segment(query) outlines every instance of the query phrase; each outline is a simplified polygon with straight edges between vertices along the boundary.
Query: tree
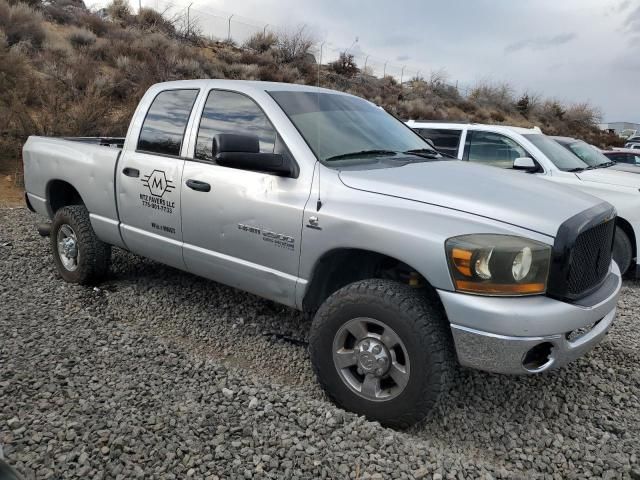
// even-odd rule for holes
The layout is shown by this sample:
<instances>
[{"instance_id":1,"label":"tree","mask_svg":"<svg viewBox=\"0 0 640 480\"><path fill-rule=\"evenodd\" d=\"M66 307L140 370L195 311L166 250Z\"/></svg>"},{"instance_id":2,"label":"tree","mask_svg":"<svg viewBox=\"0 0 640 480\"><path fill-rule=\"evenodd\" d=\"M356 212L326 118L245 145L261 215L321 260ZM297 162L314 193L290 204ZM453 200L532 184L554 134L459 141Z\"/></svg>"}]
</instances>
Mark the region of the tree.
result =
<instances>
[{"instance_id":1,"label":"tree","mask_svg":"<svg viewBox=\"0 0 640 480\"><path fill-rule=\"evenodd\" d=\"M358 67L352 54L345 52L341 52L338 59L333 62L329 63L329 68L339 74L350 78L356 75L360 70Z\"/></svg>"}]
</instances>

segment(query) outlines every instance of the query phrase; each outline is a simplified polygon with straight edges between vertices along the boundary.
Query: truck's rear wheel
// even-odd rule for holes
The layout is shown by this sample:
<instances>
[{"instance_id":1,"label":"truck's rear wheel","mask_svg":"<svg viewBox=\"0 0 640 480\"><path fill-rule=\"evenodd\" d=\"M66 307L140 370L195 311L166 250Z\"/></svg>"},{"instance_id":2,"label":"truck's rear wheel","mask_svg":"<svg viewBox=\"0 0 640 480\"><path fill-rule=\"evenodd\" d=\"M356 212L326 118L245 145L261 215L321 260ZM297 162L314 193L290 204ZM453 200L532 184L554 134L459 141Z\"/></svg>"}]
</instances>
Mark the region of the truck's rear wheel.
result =
<instances>
[{"instance_id":1,"label":"truck's rear wheel","mask_svg":"<svg viewBox=\"0 0 640 480\"><path fill-rule=\"evenodd\" d=\"M312 362L320 383L330 398L341 407L362 414L387 426L405 428L419 421L432 410L441 396L448 388L452 378L455 362L449 325L442 307L437 298L426 299L424 292L396 282L384 280L366 280L351 284L334 293L320 308L314 318L310 338L310 350Z\"/></svg>"},{"instance_id":2,"label":"truck's rear wheel","mask_svg":"<svg viewBox=\"0 0 640 480\"><path fill-rule=\"evenodd\" d=\"M74 205L61 208L56 213L51 227L50 238L54 260L59 273L64 280L71 283L88 284L96 283L108 272L111 254L111 247L98 239L91 225L88 211L83 205Z\"/></svg>"},{"instance_id":3,"label":"truck's rear wheel","mask_svg":"<svg viewBox=\"0 0 640 480\"><path fill-rule=\"evenodd\" d=\"M622 274L625 274L631 264L633 253L632 243L626 233L618 226L616 226L612 256L616 262Z\"/></svg>"}]
</instances>

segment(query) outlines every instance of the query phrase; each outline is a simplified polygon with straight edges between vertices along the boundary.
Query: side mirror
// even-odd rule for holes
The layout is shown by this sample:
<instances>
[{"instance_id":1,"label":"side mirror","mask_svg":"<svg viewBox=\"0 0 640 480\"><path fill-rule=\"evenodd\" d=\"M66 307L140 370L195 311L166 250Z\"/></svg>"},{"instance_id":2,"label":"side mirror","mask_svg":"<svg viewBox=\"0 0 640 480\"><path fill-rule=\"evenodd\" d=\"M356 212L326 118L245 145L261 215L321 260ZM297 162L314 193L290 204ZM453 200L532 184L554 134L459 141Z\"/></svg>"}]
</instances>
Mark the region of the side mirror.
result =
<instances>
[{"instance_id":1,"label":"side mirror","mask_svg":"<svg viewBox=\"0 0 640 480\"><path fill-rule=\"evenodd\" d=\"M530 172L535 172L538 170L538 166L532 158L526 157L519 157L514 160L513 165L513 170L522 170Z\"/></svg>"},{"instance_id":2,"label":"side mirror","mask_svg":"<svg viewBox=\"0 0 640 480\"><path fill-rule=\"evenodd\" d=\"M292 176L293 172L292 168L283 155L271 153L261 153L259 146L259 139L256 135L233 134L216 134L213 140L212 150L216 163L222 166L238 169L265 172L275 174L281 176Z\"/></svg>"}]
</instances>

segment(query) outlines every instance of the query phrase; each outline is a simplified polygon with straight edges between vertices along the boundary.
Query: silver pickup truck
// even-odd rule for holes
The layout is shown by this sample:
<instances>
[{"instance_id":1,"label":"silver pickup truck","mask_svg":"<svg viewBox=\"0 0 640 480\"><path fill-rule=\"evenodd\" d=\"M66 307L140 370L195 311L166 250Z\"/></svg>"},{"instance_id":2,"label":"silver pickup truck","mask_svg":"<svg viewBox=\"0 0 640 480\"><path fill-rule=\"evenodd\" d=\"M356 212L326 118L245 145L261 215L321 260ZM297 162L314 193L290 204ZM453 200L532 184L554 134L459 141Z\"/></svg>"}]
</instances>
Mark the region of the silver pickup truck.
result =
<instances>
[{"instance_id":1,"label":"silver pickup truck","mask_svg":"<svg viewBox=\"0 0 640 480\"><path fill-rule=\"evenodd\" d=\"M404 427L420 420L432 409L450 383L456 364L492 372L522 374L542 372L565 364L588 352L603 338L614 319L622 277L611 255L616 213L612 206L591 196L530 177L444 158L408 127L370 102L344 93L300 85L219 80L165 82L151 87L141 100L124 139L30 137L23 148L28 207L53 221L39 228L50 237L54 261L63 280L84 284L96 282L107 273L112 245L313 314L309 353L320 383L335 403L391 426Z\"/></svg>"}]
</instances>

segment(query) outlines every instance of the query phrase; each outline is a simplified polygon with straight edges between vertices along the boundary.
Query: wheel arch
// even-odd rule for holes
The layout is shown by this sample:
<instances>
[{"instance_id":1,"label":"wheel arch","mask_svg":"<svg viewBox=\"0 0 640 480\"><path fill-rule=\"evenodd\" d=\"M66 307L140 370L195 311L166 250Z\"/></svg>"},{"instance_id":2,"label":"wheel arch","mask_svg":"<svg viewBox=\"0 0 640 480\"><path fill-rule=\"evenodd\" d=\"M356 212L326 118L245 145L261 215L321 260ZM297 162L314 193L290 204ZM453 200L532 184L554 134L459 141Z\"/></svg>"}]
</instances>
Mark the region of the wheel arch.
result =
<instances>
[{"instance_id":1,"label":"wheel arch","mask_svg":"<svg viewBox=\"0 0 640 480\"><path fill-rule=\"evenodd\" d=\"M85 203L77 189L72 184L67 181L58 179L53 179L48 182L46 189L47 206L51 218L61 208L71 205L85 205Z\"/></svg>"},{"instance_id":2,"label":"wheel arch","mask_svg":"<svg viewBox=\"0 0 640 480\"><path fill-rule=\"evenodd\" d=\"M354 248L337 248L324 253L316 262L313 268L309 283L304 293L302 301L302 308L305 312L314 313L327 298L341 288L356 281L374 278L390 279L417 286L433 288L427 279L416 269L410 265L392 256L370 250Z\"/></svg>"},{"instance_id":3,"label":"wheel arch","mask_svg":"<svg viewBox=\"0 0 640 480\"><path fill-rule=\"evenodd\" d=\"M633 228L631 224L625 219L621 217L616 217L616 226L620 227L624 232L628 236L632 246L632 259L637 257L637 249L636 236Z\"/></svg>"}]
</instances>

